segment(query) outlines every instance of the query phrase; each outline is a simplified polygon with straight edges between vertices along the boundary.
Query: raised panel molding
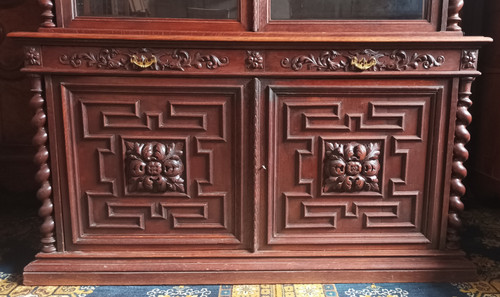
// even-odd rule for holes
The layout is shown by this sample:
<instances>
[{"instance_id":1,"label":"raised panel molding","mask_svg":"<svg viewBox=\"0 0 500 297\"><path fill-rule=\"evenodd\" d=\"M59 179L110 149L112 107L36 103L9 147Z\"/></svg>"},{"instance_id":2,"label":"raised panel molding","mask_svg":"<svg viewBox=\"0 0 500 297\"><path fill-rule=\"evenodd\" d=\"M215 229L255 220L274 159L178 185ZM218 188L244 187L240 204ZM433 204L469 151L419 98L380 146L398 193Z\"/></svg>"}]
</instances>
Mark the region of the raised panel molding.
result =
<instances>
[{"instance_id":1,"label":"raised panel molding","mask_svg":"<svg viewBox=\"0 0 500 297\"><path fill-rule=\"evenodd\" d=\"M273 229L268 235L268 244L307 244L311 239L326 244L373 243L386 244L393 241L396 233L414 243L429 243L432 236L425 228L425 218L434 215L423 211L423 206L435 203L436 193L432 193L427 180L423 179L417 180L411 173L426 175L431 171L429 162L437 157L430 155L437 144L434 132L428 129L437 120L436 113L442 104L443 88L436 86L415 87L404 90L396 87L298 87L273 85L269 87L269 118L274 120L269 127L276 127L269 130L270 160L280 160L287 155L293 158L293 162L279 162L271 171L268 188L273 189L269 199L271 213L269 217ZM338 173L331 162L343 162L342 174ZM348 164L353 162L360 167L348 174ZM353 177L353 185L347 187L342 178ZM369 176L362 171L369 169L374 175ZM364 169L365 157L370 168ZM364 182L356 188L355 180Z\"/></svg>"}]
</instances>

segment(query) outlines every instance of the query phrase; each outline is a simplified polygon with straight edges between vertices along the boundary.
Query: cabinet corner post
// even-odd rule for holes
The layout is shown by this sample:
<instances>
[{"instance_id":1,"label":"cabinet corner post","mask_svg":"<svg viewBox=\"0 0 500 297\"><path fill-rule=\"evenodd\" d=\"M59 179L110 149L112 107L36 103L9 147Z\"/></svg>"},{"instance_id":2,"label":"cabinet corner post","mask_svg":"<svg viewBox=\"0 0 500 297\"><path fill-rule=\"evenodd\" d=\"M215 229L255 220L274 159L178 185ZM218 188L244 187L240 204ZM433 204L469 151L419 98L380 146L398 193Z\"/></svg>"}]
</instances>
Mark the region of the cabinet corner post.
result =
<instances>
[{"instance_id":1,"label":"cabinet corner post","mask_svg":"<svg viewBox=\"0 0 500 297\"><path fill-rule=\"evenodd\" d=\"M31 74L31 91L33 95L30 102L30 106L34 111L34 115L32 119L32 123L36 130L36 133L33 138L33 144L37 149L34 159L34 163L38 166L38 170L34 178L40 186L37 192L37 197L42 204L39 210L39 215L43 220L40 230L42 238L41 240L42 246L41 251L44 253L51 253L56 251L54 233L54 227L55 223L53 217L53 211L54 207L52 201L52 188L50 180L51 171L48 163L49 153L47 146L48 142L48 136L46 128L47 116L44 109L45 101L42 95L42 82L40 74Z\"/></svg>"},{"instance_id":2,"label":"cabinet corner post","mask_svg":"<svg viewBox=\"0 0 500 297\"><path fill-rule=\"evenodd\" d=\"M466 127L472 122L472 116L468 110L472 103L470 98L471 92L471 87L474 77L465 77L460 80L458 104L455 128L455 135L453 149L452 173L451 178L450 200L448 216L447 245L447 249L458 249L460 237L459 232L462 224L458 214L465 208L461 198L465 193L466 189L462 181L467 176L467 170L463 163L468 159L469 153L465 146L470 141L470 134Z\"/></svg>"}]
</instances>

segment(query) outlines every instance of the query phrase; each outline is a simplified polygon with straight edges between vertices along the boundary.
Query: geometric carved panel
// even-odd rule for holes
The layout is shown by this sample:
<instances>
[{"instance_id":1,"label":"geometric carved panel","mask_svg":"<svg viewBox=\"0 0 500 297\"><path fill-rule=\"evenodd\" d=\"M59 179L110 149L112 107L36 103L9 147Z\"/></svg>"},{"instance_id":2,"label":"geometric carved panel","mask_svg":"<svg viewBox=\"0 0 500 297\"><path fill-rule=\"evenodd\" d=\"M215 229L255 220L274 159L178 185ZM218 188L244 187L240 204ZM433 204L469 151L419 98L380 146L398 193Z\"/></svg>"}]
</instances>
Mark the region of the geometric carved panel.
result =
<instances>
[{"instance_id":1,"label":"geometric carved panel","mask_svg":"<svg viewBox=\"0 0 500 297\"><path fill-rule=\"evenodd\" d=\"M243 213L243 208L250 200L244 198L244 171L242 150L247 139L242 109L245 105L242 85L181 85L186 80L179 80L171 86L165 84L169 79L153 79L123 78L113 84L88 83L95 78L75 78L76 82L62 84L63 107L68 109L65 119L67 147L72 156L68 165L75 174L70 175L70 205L77 215L70 217L74 230L73 243L82 249L88 244L111 245L115 248L120 248L115 244L126 244L139 240L145 244L169 244L161 248L172 249L175 245L190 244L199 245L214 244L245 248L249 244L244 241L244 221L250 217Z\"/></svg>"},{"instance_id":2,"label":"geometric carved panel","mask_svg":"<svg viewBox=\"0 0 500 297\"><path fill-rule=\"evenodd\" d=\"M438 199L437 187L433 185L438 177L432 175L432 162L436 162L437 155L435 151L441 136L429 129L441 120L437 115L443 100L443 86L408 87L370 85L357 87L361 81L356 81L351 85L343 87L342 82L335 82L328 86L314 85L307 87L272 85L268 94L268 117L271 121L268 132L270 147L269 202L270 206L268 244L274 245L287 244L348 244L355 243L388 244L403 236L408 242L428 244L430 235L426 228L426 219L433 215L424 211Z\"/></svg>"}]
</instances>

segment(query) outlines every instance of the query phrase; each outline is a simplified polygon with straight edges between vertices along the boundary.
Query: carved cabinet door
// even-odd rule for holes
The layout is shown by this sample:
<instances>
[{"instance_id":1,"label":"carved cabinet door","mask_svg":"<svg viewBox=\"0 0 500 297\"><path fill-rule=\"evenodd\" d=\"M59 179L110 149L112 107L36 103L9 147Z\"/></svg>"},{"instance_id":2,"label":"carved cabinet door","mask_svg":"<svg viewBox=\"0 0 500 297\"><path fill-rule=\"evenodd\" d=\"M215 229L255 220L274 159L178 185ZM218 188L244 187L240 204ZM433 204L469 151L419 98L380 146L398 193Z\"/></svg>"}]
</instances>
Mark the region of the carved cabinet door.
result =
<instances>
[{"instance_id":1,"label":"carved cabinet door","mask_svg":"<svg viewBox=\"0 0 500 297\"><path fill-rule=\"evenodd\" d=\"M354 246L358 249L409 248L442 248L444 243L447 202L448 198L446 162L450 152L450 140L454 136L446 131L451 119L447 111L454 108L451 91L457 82L450 79L303 79L299 80L284 79L263 81L263 102L261 109L269 121L261 126L266 133L264 158L268 167L267 191L261 195L268 198L261 208L266 208L267 229L260 234L268 249L301 249L322 250L328 246L346 250Z\"/></svg>"},{"instance_id":2,"label":"carved cabinet door","mask_svg":"<svg viewBox=\"0 0 500 297\"><path fill-rule=\"evenodd\" d=\"M50 129L58 132L51 134L59 165L53 168L61 168L67 172L54 171L54 196L56 207L66 209L56 220L66 230L57 234L67 237L58 241L68 251L99 249L116 251L151 250L195 251L205 249L248 249L252 235L247 231L252 214L245 210L252 208L252 198L249 193L248 169L250 160L247 105L247 79L189 79L142 77L48 77L46 82L49 92L48 111L63 116L51 117Z\"/></svg>"}]
</instances>

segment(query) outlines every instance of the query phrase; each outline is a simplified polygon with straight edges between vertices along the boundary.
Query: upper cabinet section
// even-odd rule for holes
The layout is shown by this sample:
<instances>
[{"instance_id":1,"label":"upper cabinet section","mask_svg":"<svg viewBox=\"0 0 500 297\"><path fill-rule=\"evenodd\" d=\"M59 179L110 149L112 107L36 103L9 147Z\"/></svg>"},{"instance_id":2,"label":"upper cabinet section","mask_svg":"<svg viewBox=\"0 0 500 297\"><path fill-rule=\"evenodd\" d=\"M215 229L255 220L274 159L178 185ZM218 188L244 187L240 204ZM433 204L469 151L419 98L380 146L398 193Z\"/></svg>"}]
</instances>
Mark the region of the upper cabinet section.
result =
<instances>
[{"instance_id":1,"label":"upper cabinet section","mask_svg":"<svg viewBox=\"0 0 500 297\"><path fill-rule=\"evenodd\" d=\"M274 20L421 20L426 18L426 9L428 1L424 0L271 0L271 19Z\"/></svg>"},{"instance_id":2,"label":"upper cabinet section","mask_svg":"<svg viewBox=\"0 0 500 297\"><path fill-rule=\"evenodd\" d=\"M183 32L216 32L220 34L226 32L312 32L333 35L344 35L352 33L362 33L370 35L387 35L404 33L423 34L441 31L461 31L459 13L463 5L463 0L70 0L38 0L45 9L43 28L69 28L88 31L110 31L127 34L132 30L161 32L162 35ZM54 6L57 19L53 18Z\"/></svg>"}]
</instances>

